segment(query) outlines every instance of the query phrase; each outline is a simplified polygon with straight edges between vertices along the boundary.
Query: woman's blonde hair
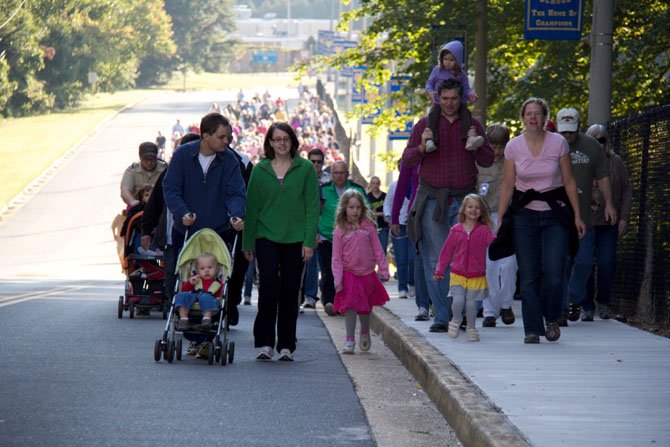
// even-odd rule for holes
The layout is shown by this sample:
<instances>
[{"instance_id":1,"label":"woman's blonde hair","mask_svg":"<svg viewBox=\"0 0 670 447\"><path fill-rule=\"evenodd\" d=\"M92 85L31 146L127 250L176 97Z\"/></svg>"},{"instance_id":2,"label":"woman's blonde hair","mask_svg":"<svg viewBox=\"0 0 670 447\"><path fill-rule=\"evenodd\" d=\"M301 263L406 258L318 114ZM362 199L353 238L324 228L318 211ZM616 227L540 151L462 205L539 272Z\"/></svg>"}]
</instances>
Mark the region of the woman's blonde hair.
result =
<instances>
[{"instance_id":1,"label":"woman's blonde hair","mask_svg":"<svg viewBox=\"0 0 670 447\"><path fill-rule=\"evenodd\" d=\"M481 214L479 218L479 223L483 224L490 228L493 228L493 223L490 214L489 208L484 198L477 194L472 193L465 196L461 204L459 211L459 220L461 223L466 221L465 213L465 209L468 200L473 200L479 203L481 211Z\"/></svg>"},{"instance_id":2,"label":"woman's blonde hair","mask_svg":"<svg viewBox=\"0 0 670 447\"><path fill-rule=\"evenodd\" d=\"M342 228L347 228L348 222L346 211L349 201L353 198L357 199L360 203L362 208L360 224L365 218L376 225L375 218L366 201L362 193L354 189L348 189L341 195L339 202L335 221L336 225Z\"/></svg>"}]
</instances>

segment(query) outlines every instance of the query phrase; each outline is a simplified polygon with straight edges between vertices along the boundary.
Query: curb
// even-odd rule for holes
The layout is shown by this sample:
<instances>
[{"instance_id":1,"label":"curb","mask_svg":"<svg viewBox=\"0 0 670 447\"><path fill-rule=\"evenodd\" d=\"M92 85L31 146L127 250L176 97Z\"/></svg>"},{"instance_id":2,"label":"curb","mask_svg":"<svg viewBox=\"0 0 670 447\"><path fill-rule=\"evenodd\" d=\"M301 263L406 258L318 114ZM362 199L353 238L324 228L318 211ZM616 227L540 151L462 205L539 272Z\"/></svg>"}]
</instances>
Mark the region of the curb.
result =
<instances>
[{"instance_id":1,"label":"curb","mask_svg":"<svg viewBox=\"0 0 670 447\"><path fill-rule=\"evenodd\" d=\"M523 434L478 387L468 380L449 359L431 345L416 331L406 326L401 319L384 307L375 307L371 315L371 328L382 336L383 341L393 352L420 384L456 433L464 446L491 447L528 447L533 446Z\"/></svg>"}]
</instances>

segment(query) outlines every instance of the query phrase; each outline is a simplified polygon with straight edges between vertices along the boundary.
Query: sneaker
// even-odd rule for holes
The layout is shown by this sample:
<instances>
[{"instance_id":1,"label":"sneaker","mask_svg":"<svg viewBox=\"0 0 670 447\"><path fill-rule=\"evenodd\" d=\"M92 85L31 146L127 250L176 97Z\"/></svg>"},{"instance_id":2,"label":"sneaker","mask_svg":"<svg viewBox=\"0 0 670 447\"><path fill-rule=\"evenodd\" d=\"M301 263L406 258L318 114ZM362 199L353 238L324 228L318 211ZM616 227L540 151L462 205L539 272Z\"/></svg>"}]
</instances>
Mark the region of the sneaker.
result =
<instances>
[{"instance_id":1,"label":"sneaker","mask_svg":"<svg viewBox=\"0 0 670 447\"><path fill-rule=\"evenodd\" d=\"M429 329L429 332L439 333L443 333L448 331L447 327L444 325L439 323L435 323L431 325Z\"/></svg>"},{"instance_id":2,"label":"sneaker","mask_svg":"<svg viewBox=\"0 0 670 447\"><path fill-rule=\"evenodd\" d=\"M363 351L369 351L371 346L371 339L370 334L369 332L365 333L361 332L360 334L359 343L359 348Z\"/></svg>"},{"instance_id":3,"label":"sneaker","mask_svg":"<svg viewBox=\"0 0 670 447\"><path fill-rule=\"evenodd\" d=\"M181 318L176 322L175 326L175 330L177 331L181 331L182 332L188 330L190 325L189 324L189 320L187 319L181 319Z\"/></svg>"},{"instance_id":4,"label":"sneaker","mask_svg":"<svg viewBox=\"0 0 670 447\"><path fill-rule=\"evenodd\" d=\"M579 320L581 311L581 306L577 304L569 303L569 310L568 319L573 322Z\"/></svg>"},{"instance_id":5,"label":"sneaker","mask_svg":"<svg viewBox=\"0 0 670 447\"><path fill-rule=\"evenodd\" d=\"M449 322L448 327L448 336L451 338L456 339L459 335L459 324L454 322Z\"/></svg>"},{"instance_id":6,"label":"sneaker","mask_svg":"<svg viewBox=\"0 0 670 447\"><path fill-rule=\"evenodd\" d=\"M303 309L304 308L314 309L316 305L316 301L314 298L306 296L302 305Z\"/></svg>"},{"instance_id":7,"label":"sneaker","mask_svg":"<svg viewBox=\"0 0 670 447\"><path fill-rule=\"evenodd\" d=\"M473 342L479 342L480 340L479 333L476 329L472 328L474 329L467 329L466 331L468 339L468 341Z\"/></svg>"},{"instance_id":8,"label":"sneaker","mask_svg":"<svg viewBox=\"0 0 670 447\"><path fill-rule=\"evenodd\" d=\"M251 305L251 296L245 296L244 299L243 304L246 305Z\"/></svg>"},{"instance_id":9,"label":"sneaker","mask_svg":"<svg viewBox=\"0 0 670 447\"><path fill-rule=\"evenodd\" d=\"M408 292L403 290L398 292L398 298L401 299L407 299L408 297Z\"/></svg>"},{"instance_id":10,"label":"sneaker","mask_svg":"<svg viewBox=\"0 0 670 447\"><path fill-rule=\"evenodd\" d=\"M501 309L501 321L506 325L510 325L514 323L515 321L515 316L513 311L510 307L509 309Z\"/></svg>"},{"instance_id":11,"label":"sneaker","mask_svg":"<svg viewBox=\"0 0 670 447\"><path fill-rule=\"evenodd\" d=\"M280 361L294 361L293 355L292 354L290 350L285 348L280 351L278 359Z\"/></svg>"},{"instance_id":12,"label":"sneaker","mask_svg":"<svg viewBox=\"0 0 670 447\"><path fill-rule=\"evenodd\" d=\"M260 350L256 357L256 360L260 361L267 360L272 360L272 359L274 355L274 349L269 346L265 346L260 349Z\"/></svg>"},{"instance_id":13,"label":"sneaker","mask_svg":"<svg viewBox=\"0 0 670 447\"><path fill-rule=\"evenodd\" d=\"M355 341L346 341L344 346L341 351L342 354L354 354L355 346Z\"/></svg>"},{"instance_id":14,"label":"sneaker","mask_svg":"<svg viewBox=\"0 0 670 447\"><path fill-rule=\"evenodd\" d=\"M201 323L200 327L202 331L208 331L211 329L212 325L212 323L210 318L203 318L201 322Z\"/></svg>"},{"instance_id":15,"label":"sneaker","mask_svg":"<svg viewBox=\"0 0 670 447\"><path fill-rule=\"evenodd\" d=\"M415 286L408 285L408 295L410 298L414 298L415 296Z\"/></svg>"},{"instance_id":16,"label":"sneaker","mask_svg":"<svg viewBox=\"0 0 670 447\"><path fill-rule=\"evenodd\" d=\"M466 150L473 151L480 147L484 143L484 139L483 137L478 135L479 136L473 137L468 137L466 143L466 147L465 145Z\"/></svg>"},{"instance_id":17,"label":"sneaker","mask_svg":"<svg viewBox=\"0 0 670 447\"><path fill-rule=\"evenodd\" d=\"M532 333L530 333L524 336L524 343L527 344L539 344L540 342L540 338L538 334Z\"/></svg>"},{"instance_id":18,"label":"sneaker","mask_svg":"<svg viewBox=\"0 0 670 447\"><path fill-rule=\"evenodd\" d=\"M199 345L195 358L197 359L204 358L208 358L209 356L209 343L203 343Z\"/></svg>"},{"instance_id":19,"label":"sneaker","mask_svg":"<svg viewBox=\"0 0 670 447\"><path fill-rule=\"evenodd\" d=\"M594 315L593 311L589 310L585 310L582 312L581 321L584 322L593 322L594 320Z\"/></svg>"},{"instance_id":20,"label":"sneaker","mask_svg":"<svg viewBox=\"0 0 670 447\"><path fill-rule=\"evenodd\" d=\"M557 321L546 324L545 337L548 341L552 342L556 341L560 338L561 334L561 332Z\"/></svg>"},{"instance_id":21,"label":"sneaker","mask_svg":"<svg viewBox=\"0 0 670 447\"><path fill-rule=\"evenodd\" d=\"M599 318L604 319L602 320L607 320L612 318L612 314L610 309L608 305L601 304L600 306L599 304Z\"/></svg>"},{"instance_id":22,"label":"sneaker","mask_svg":"<svg viewBox=\"0 0 670 447\"><path fill-rule=\"evenodd\" d=\"M336 314L336 312L334 310L333 303L326 303L324 306L324 310L327 315L330 316L335 316Z\"/></svg>"},{"instance_id":23,"label":"sneaker","mask_svg":"<svg viewBox=\"0 0 670 447\"><path fill-rule=\"evenodd\" d=\"M485 317L482 324L482 327L496 327L496 319L495 317L487 316L489 317Z\"/></svg>"},{"instance_id":24,"label":"sneaker","mask_svg":"<svg viewBox=\"0 0 670 447\"><path fill-rule=\"evenodd\" d=\"M195 342L191 341L186 351L186 355L191 355L193 356L197 354L199 347L199 345Z\"/></svg>"},{"instance_id":25,"label":"sneaker","mask_svg":"<svg viewBox=\"0 0 670 447\"><path fill-rule=\"evenodd\" d=\"M437 150L437 147L432 139L428 139L425 143L425 153L431 153Z\"/></svg>"},{"instance_id":26,"label":"sneaker","mask_svg":"<svg viewBox=\"0 0 670 447\"><path fill-rule=\"evenodd\" d=\"M429 321L430 317L429 318L429 313L427 309L423 307L420 307L418 313L415 317L415 321Z\"/></svg>"},{"instance_id":27,"label":"sneaker","mask_svg":"<svg viewBox=\"0 0 670 447\"><path fill-rule=\"evenodd\" d=\"M562 314L557 321L558 321L559 327L568 327L568 316L564 314Z\"/></svg>"}]
</instances>

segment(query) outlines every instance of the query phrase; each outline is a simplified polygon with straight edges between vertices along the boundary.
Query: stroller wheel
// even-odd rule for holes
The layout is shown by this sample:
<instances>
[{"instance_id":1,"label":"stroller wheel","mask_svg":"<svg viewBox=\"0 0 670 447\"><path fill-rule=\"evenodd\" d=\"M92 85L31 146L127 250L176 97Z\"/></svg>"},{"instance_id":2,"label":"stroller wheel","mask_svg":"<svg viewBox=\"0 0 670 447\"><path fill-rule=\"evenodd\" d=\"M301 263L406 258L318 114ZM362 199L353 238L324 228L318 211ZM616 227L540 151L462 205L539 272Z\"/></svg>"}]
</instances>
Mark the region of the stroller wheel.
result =
<instances>
[{"instance_id":1,"label":"stroller wheel","mask_svg":"<svg viewBox=\"0 0 670 447\"><path fill-rule=\"evenodd\" d=\"M169 340L167 344L166 350L164 355L165 361L166 359L168 363L172 363L174 358L175 350L175 345L173 340Z\"/></svg>"},{"instance_id":2,"label":"stroller wheel","mask_svg":"<svg viewBox=\"0 0 670 447\"><path fill-rule=\"evenodd\" d=\"M228 358L228 351L226 343L221 343L220 354L220 363L223 367L227 364Z\"/></svg>"},{"instance_id":3,"label":"stroller wheel","mask_svg":"<svg viewBox=\"0 0 670 447\"><path fill-rule=\"evenodd\" d=\"M214 346L212 342L207 342L209 350L208 353L208 364L211 365L213 364L214 360Z\"/></svg>"},{"instance_id":4,"label":"stroller wheel","mask_svg":"<svg viewBox=\"0 0 670 447\"><path fill-rule=\"evenodd\" d=\"M214 361L215 363L219 363L221 355L221 346L220 337L217 335L214 339L213 344L215 353L214 356Z\"/></svg>"},{"instance_id":5,"label":"stroller wheel","mask_svg":"<svg viewBox=\"0 0 670 447\"><path fill-rule=\"evenodd\" d=\"M162 348L161 339L157 339L154 346L154 359L156 362L160 361L162 350Z\"/></svg>"},{"instance_id":6,"label":"stroller wheel","mask_svg":"<svg viewBox=\"0 0 670 447\"><path fill-rule=\"evenodd\" d=\"M176 341L176 347L175 345L176 353L176 359L177 361L181 361L182 357L182 340L181 338Z\"/></svg>"},{"instance_id":7,"label":"stroller wheel","mask_svg":"<svg viewBox=\"0 0 670 447\"><path fill-rule=\"evenodd\" d=\"M233 363L235 350L235 343L231 341L229 344L228 351L228 361L231 365Z\"/></svg>"},{"instance_id":8,"label":"stroller wheel","mask_svg":"<svg viewBox=\"0 0 670 447\"><path fill-rule=\"evenodd\" d=\"M123 315L123 309L124 311L123 302L123 296L120 296L118 300L118 310L117 308L118 318L121 319L122 319Z\"/></svg>"},{"instance_id":9,"label":"stroller wheel","mask_svg":"<svg viewBox=\"0 0 670 447\"><path fill-rule=\"evenodd\" d=\"M134 301L131 301L129 305L129 317L130 319L134 319L135 313L135 305Z\"/></svg>"}]
</instances>

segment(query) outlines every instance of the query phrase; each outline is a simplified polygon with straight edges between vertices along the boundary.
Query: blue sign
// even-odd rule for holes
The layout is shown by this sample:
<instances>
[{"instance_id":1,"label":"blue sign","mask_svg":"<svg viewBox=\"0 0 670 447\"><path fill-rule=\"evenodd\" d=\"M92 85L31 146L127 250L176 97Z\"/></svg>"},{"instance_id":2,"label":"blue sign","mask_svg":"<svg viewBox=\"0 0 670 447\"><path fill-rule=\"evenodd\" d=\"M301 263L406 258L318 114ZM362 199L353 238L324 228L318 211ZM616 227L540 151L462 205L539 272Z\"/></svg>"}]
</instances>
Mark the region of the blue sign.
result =
<instances>
[{"instance_id":1,"label":"blue sign","mask_svg":"<svg viewBox=\"0 0 670 447\"><path fill-rule=\"evenodd\" d=\"M337 38L337 36L334 40L334 48L335 54L339 54L349 49L355 48L359 42L351 40L347 40L343 38ZM353 77L354 73L354 67L349 66L347 67L343 67L340 71L340 76L347 78L348 77Z\"/></svg>"},{"instance_id":2,"label":"blue sign","mask_svg":"<svg viewBox=\"0 0 670 447\"><path fill-rule=\"evenodd\" d=\"M255 51L252 55L252 62L259 64L278 64L278 52L271 50L262 50L260 51Z\"/></svg>"},{"instance_id":3,"label":"blue sign","mask_svg":"<svg viewBox=\"0 0 670 447\"><path fill-rule=\"evenodd\" d=\"M404 128L390 129L388 137L389 140L404 140L409 139L413 126L413 120L410 113L412 101L410 97L410 104L406 110L402 110L398 108L398 104L391 103L389 106L396 109L394 114L397 116L407 116L408 120L405 124ZM410 80L406 77L394 76L389 80L389 92L392 93L401 91L403 86Z\"/></svg>"},{"instance_id":4,"label":"blue sign","mask_svg":"<svg viewBox=\"0 0 670 447\"><path fill-rule=\"evenodd\" d=\"M335 32L328 30L318 30L317 46L316 51L317 55L330 55L334 53L334 44Z\"/></svg>"},{"instance_id":5,"label":"blue sign","mask_svg":"<svg viewBox=\"0 0 670 447\"><path fill-rule=\"evenodd\" d=\"M583 6L584 0L525 0L524 38L529 39L556 40L577 40L581 38L583 23Z\"/></svg>"}]
</instances>

